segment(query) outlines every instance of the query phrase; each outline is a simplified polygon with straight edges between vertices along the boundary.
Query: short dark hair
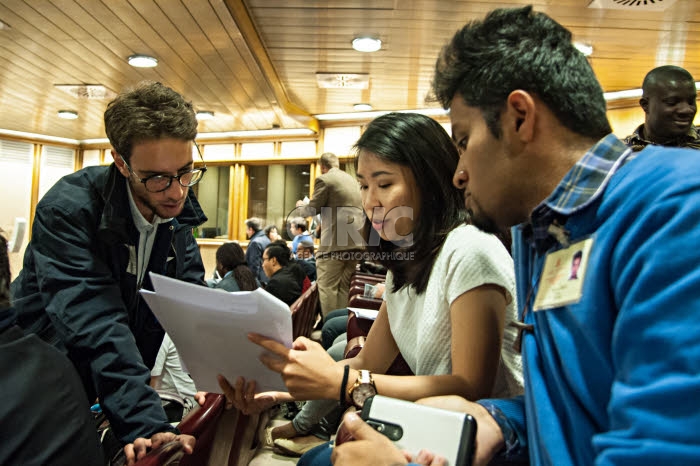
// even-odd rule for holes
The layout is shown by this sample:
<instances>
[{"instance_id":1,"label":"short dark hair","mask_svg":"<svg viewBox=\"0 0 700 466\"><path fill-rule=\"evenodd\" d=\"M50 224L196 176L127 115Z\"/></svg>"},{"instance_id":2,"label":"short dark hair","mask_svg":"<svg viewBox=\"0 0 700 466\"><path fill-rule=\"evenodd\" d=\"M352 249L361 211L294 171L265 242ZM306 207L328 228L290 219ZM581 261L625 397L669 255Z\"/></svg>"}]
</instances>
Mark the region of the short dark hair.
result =
<instances>
[{"instance_id":1,"label":"short dark hair","mask_svg":"<svg viewBox=\"0 0 700 466\"><path fill-rule=\"evenodd\" d=\"M479 108L492 134L499 139L501 134L500 117L510 93L519 89L532 93L541 99L566 128L583 136L598 139L612 132L606 114L606 105L601 87L586 57L574 47L568 30L543 13L533 11L531 6L521 8L499 9L489 12L483 21L473 21L461 29L443 49L437 61L432 87L432 95L446 110L458 93L468 106Z\"/></svg>"},{"instance_id":2,"label":"short dark hair","mask_svg":"<svg viewBox=\"0 0 700 466\"><path fill-rule=\"evenodd\" d=\"M303 217L293 217L290 223L293 225L296 225L296 227L302 229L302 231L306 231L308 228L308 224L307 220Z\"/></svg>"},{"instance_id":3,"label":"short dark hair","mask_svg":"<svg viewBox=\"0 0 700 466\"><path fill-rule=\"evenodd\" d=\"M409 167L414 176L421 201L419 218L414 219L413 244L403 247L381 239L378 246L368 246L369 251L415 251L414 260L379 261L394 274L394 291L406 285L413 285L419 293L425 290L436 255L449 232L456 226L465 222L467 217L462 192L453 187L452 178L459 160L459 155L453 142L443 127L433 119L424 115L409 113L389 113L372 121L355 145L358 155L355 160L356 166L361 156L360 151L370 152L383 161ZM369 221L367 217L365 226L372 235L375 230L369 229Z\"/></svg>"},{"instance_id":4,"label":"short dark hair","mask_svg":"<svg viewBox=\"0 0 700 466\"><path fill-rule=\"evenodd\" d=\"M642 84L643 97L647 97L654 90L658 82L664 82L672 80L677 80L690 82L694 84L694 77L684 68L672 65L665 65L654 68L646 74Z\"/></svg>"},{"instance_id":5,"label":"short dark hair","mask_svg":"<svg viewBox=\"0 0 700 466\"><path fill-rule=\"evenodd\" d=\"M290 260L291 251L283 240L278 240L269 244L265 249L267 252L269 258L275 258L279 264L279 265L283 267L287 266Z\"/></svg>"},{"instance_id":6,"label":"short dark hair","mask_svg":"<svg viewBox=\"0 0 700 466\"><path fill-rule=\"evenodd\" d=\"M127 161L130 159L133 145L141 142L165 138L173 138L193 142L197 134L197 122L193 106L174 90L157 82L144 81L131 88L125 90L109 103L104 115L105 131L114 150Z\"/></svg>"},{"instance_id":7,"label":"short dark hair","mask_svg":"<svg viewBox=\"0 0 700 466\"><path fill-rule=\"evenodd\" d=\"M228 242L221 245L216 252L216 260L223 266L226 271L233 271L233 275L241 291L251 291L257 289L258 285L255 277L247 265L242 247L237 242Z\"/></svg>"},{"instance_id":8,"label":"short dark hair","mask_svg":"<svg viewBox=\"0 0 700 466\"><path fill-rule=\"evenodd\" d=\"M582 259L583 252L584 251L580 250L575 253L574 254L572 258L572 264L578 257L578 259Z\"/></svg>"},{"instance_id":9,"label":"short dark hair","mask_svg":"<svg viewBox=\"0 0 700 466\"><path fill-rule=\"evenodd\" d=\"M256 217L251 217L253 218L246 219L245 222L246 226L252 229L256 232L260 231L262 228L262 224L263 224L261 219Z\"/></svg>"},{"instance_id":10,"label":"short dark hair","mask_svg":"<svg viewBox=\"0 0 700 466\"><path fill-rule=\"evenodd\" d=\"M264 230L265 235L269 238L270 234L270 233L273 229L277 231L277 226L273 224L272 224L265 227Z\"/></svg>"}]
</instances>

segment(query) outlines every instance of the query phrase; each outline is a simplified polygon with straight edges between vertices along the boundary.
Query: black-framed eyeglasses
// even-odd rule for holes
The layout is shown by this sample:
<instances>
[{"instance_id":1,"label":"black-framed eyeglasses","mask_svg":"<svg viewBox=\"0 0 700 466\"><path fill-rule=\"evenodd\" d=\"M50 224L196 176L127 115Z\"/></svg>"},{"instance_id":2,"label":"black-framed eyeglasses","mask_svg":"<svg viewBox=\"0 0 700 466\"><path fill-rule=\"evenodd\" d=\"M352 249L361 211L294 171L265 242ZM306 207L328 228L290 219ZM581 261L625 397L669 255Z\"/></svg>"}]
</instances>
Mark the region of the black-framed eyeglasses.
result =
<instances>
[{"instance_id":1,"label":"black-framed eyeglasses","mask_svg":"<svg viewBox=\"0 0 700 466\"><path fill-rule=\"evenodd\" d=\"M163 175L159 174L141 178L134 172L124 158L120 155L129 172L139 181L144 184L146 190L155 193L165 191L171 186L173 179L176 179L181 186L186 187L190 187L196 185L202 178L207 169L206 165L200 168L196 168L184 173L177 175ZM194 144L203 162L203 157L197 144Z\"/></svg>"}]
</instances>

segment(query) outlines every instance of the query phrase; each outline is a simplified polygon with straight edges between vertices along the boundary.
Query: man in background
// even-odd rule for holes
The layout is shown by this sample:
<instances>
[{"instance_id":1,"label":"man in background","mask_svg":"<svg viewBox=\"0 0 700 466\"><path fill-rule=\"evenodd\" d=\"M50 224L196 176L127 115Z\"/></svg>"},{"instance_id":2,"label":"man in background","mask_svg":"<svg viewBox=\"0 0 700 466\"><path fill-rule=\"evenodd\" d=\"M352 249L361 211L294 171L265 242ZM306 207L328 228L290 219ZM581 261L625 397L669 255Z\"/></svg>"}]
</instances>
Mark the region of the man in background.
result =
<instances>
[{"instance_id":1,"label":"man in background","mask_svg":"<svg viewBox=\"0 0 700 466\"><path fill-rule=\"evenodd\" d=\"M697 93L694 79L688 71L680 67L668 65L655 68L645 76L642 86L643 94L639 102L645 114L645 123L639 126L632 135L625 138L625 143L635 151L639 151L650 144L674 147L684 147L700 149L700 136L693 122L696 112L696 97Z\"/></svg>"},{"instance_id":2,"label":"man in background","mask_svg":"<svg viewBox=\"0 0 700 466\"><path fill-rule=\"evenodd\" d=\"M330 153L325 153L320 156L321 175L315 180L313 196L308 204L297 202L299 214L303 217L314 216L321 213L321 237L316 259L317 281L322 312L324 316L332 310L346 307L351 276L354 272L359 261L353 253L358 253L364 248L359 229L364 225L364 220L360 193L357 181L351 176L340 169L337 155Z\"/></svg>"},{"instance_id":3,"label":"man in background","mask_svg":"<svg viewBox=\"0 0 700 466\"><path fill-rule=\"evenodd\" d=\"M270 239L265 233L263 229L263 224L261 218L253 217L245 220L246 229L246 233L249 240L245 255L246 262L248 266L260 283L266 285L269 280L262 267L263 257L263 252L267 246L271 243Z\"/></svg>"}]
</instances>

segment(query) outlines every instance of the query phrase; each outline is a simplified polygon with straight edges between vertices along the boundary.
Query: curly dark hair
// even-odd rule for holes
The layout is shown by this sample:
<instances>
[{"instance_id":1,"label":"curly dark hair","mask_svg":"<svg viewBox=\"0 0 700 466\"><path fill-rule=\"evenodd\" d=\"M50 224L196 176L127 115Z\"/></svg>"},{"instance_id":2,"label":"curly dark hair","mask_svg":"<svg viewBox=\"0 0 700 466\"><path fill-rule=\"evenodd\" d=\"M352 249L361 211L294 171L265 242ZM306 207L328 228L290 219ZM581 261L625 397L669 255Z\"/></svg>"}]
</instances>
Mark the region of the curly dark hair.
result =
<instances>
[{"instance_id":1,"label":"curly dark hair","mask_svg":"<svg viewBox=\"0 0 700 466\"><path fill-rule=\"evenodd\" d=\"M105 131L114 150L128 162L134 145L140 142L164 138L173 138L193 142L197 134L197 122L193 106L174 90L157 82L144 81L120 93L113 101L109 103L104 115Z\"/></svg>"},{"instance_id":2,"label":"curly dark hair","mask_svg":"<svg viewBox=\"0 0 700 466\"><path fill-rule=\"evenodd\" d=\"M452 178L459 160L459 155L453 142L443 127L433 119L424 115L408 113L389 113L372 121L355 145L358 155L355 160L356 167L362 155L361 151L369 152L385 162L394 163L410 168L414 176L421 201L419 218L415 219L412 244L405 246L381 239L374 239L370 236L368 251L413 253L414 260L380 260L381 264L393 272L395 292L404 286L413 285L420 294L426 289L433 264L446 237L453 228L466 221L467 215L464 207L463 194L452 185ZM368 227L370 220L366 218L365 230L376 236L376 231Z\"/></svg>"},{"instance_id":3,"label":"curly dark hair","mask_svg":"<svg viewBox=\"0 0 700 466\"><path fill-rule=\"evenodd\" d=\"M258 288L258 284L254 275L247 265L244 253L240 245L234 242L229 242L221 245L216 252L216 259L223 267L226 272L233 270L233 275L241 291L251 291Z\"/></svg>"},{"instance_id":4,"label":"curly dark hair","mask_svg":"<svg viewBox=\"0 0 700 466\"><path fill-rule=\"evenodd\" d=\"M606 114L606 105L601 87L586 57L572 45L570 32L545 14L533 11L531 5L523 8L497 9L489 13L483 21L473 21L462 28L443 49L437 61L430 100L438 100L446 110L458 93L468 106L479 108L494 137L501 138L500 117L508 96L512 91L520 89L538 96L566 128L583 136L598 139L612 132Z\"/></svg>"}]
</instances>

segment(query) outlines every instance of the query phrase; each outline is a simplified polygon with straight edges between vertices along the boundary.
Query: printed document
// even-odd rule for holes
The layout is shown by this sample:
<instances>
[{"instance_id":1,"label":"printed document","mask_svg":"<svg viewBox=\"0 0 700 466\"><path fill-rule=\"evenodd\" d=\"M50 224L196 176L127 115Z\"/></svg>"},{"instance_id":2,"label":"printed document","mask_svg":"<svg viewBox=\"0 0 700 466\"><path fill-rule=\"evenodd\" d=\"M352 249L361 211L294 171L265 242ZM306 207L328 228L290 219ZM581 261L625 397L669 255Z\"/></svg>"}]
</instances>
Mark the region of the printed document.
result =
<instances>
[{"instance_id":1,"label":"printed document","mask_svg":"<svg viewBox=\"0 0 700 466\"><path fill-rule=\"evenodd\" d=\"M198 390L218 393L222 392L215 376L222 373L232 385L240 375L247 380L255 380L257 385L256 391L287 391L280 375L266 368L257 358L266 350L248 341L247 333L257 333L279 341L290 349L292 344L292 320L289 306L261 288L254 291L230 292L193 284L151 273L154 291L141 290L142 295L165 330L169 334L177 349L183 364L193 379Z\"/></svg>"}]
</instances>

